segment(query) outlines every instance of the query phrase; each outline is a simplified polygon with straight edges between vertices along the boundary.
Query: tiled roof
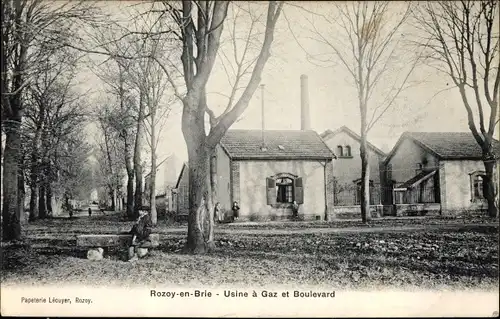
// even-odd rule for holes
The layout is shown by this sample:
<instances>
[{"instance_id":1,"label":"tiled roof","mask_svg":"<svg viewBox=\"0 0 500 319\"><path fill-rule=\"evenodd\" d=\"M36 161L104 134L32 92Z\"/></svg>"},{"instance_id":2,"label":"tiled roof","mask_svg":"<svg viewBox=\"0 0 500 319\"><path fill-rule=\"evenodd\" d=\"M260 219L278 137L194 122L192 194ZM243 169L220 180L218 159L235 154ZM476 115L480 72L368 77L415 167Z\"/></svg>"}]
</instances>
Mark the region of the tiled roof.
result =
<instances>
[{"instance_id":1,"label":"tiled roof","mask_svg":"<svg viewBox=\"0 0 500 319\"><path fill-rule=\"evenodd\" d=\"M333 131L329 129L320 134L321 138L325 139L324 140L328 139L332 136L342 131L350 135L355 139L359 141L361 141L361 136L360 136L346 126L343 126ZM375 152L385 157L387 154L374 145L367 141L367 143L368 147L372 149Z\"/></svg>"},{"instance_id":2,"label":"tiled roof","mask_svg":"<svg viewBox=\"0 0 500 319\"><path fill-rule=\"evenodd\" d=\"M230 157L236 159L333 159L335 156L315 131L309 130L305 131L291 130L264 130L265 150L262 149L263 141L263 134L262 130L244 130L234 129L227 131L221 142L222 147L226 150Z\"/></svg>"},{"instance_id":3,"label":"tiled roof","mask_svg":"<svg viewBox=\"0 0 500 319\"><path fill-rule=\"evenodd\" d=\"M441 159L481 159L482 151L472 134L468 132L406 132L405 135L411 138L425 148L433 153ZM497 156L500 156L500 142L497 140L493 140L493 147Z\"/></svg>"}]
</instances>

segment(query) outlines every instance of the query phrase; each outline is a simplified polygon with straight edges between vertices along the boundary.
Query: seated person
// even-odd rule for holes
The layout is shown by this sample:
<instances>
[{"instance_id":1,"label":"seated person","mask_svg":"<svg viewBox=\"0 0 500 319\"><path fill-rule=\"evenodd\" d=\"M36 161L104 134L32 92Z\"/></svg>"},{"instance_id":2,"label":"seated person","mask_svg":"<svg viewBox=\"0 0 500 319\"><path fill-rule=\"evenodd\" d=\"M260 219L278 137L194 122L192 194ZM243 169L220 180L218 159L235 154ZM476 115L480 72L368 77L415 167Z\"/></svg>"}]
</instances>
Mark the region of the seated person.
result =
<instances>
[{"instance_id":1,"label":"seated person","mask_svg":"<svg viewBox=\"0 0 500 319\"><path fill-rule=\"evenodd\" d=\"M148 241L149 236L152 231L152 222L149 213L145 210L140 210L138 218L134 224L129 234L132 234L132 238L131 243L129 249L129 261L134 261L138 259L137 248L140 248L142 244Z\"/></svg>"}]
</instances>

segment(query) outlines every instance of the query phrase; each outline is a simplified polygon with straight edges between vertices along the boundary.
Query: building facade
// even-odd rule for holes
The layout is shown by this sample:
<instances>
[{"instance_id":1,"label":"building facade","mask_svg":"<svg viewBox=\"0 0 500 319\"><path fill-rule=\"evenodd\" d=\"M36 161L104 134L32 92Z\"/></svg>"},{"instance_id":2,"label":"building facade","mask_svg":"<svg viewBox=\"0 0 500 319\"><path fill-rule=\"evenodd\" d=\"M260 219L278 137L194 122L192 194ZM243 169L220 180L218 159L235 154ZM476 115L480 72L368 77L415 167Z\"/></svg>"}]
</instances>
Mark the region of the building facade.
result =
<instances>
[{"instance_id":1,"label":"building facade","mask_svg":"<svg viewBox=\"0 0 500 319\"><path fill-rule=\"evenodd\" d=\"M387 172L386 179L387 186L393 190L390 197L385 203L392 215L430 213L455 216L483 211L488 207L483 194L483 178L485 172L481 149L470 132L405 132L398 141L384 163ZM500 154L500 142L494 139L493 143L496 154ZM500 164L497 159L496 168ZM498 178L494 179L498 182Z\"/></svg>"},{"instance_id":2,"label":"building facade","mask_svg":"<svg viewBox=\"0 0 500 319\"><path fill-rule=\"evenodd\" d=\"M334 131L328 130L322 133L321 137L336 156L337 159L333 168L333 177L331 181L333 185L334 199L334 211L337 218L342 216L346 218L360 218L361 186L361 170L360 147L361 137L346 126L344 126ZM386 156L384 152L369 142L368 144L370 181L370 203L374 214L378 212L382 215L382 204L386 191L384 185L383 162Z\"/></svg>"},{"instance_id":3,"label":"building facade","mask_svg":"<svg viewBox=\"0 0 500 319\"><path fill-rule=\"evenodd\" d=\"M217 192L217 199L227 218L232 216L231 206L234 201L240 205L239 220L272 220L292 218L292 205L295 200L299 205L299 217L306 219L326 219L333 206L333 193L328 182L332 177L334 155L315 131L229 130L217 147L216 158ZM187 165L178 179L177 190L178 214L185 214L187 208L186 201L189 181Z\"/></svg>"},{"instance_id":4,"label":"building facade","mask_svg":"<svg viewBox=\"0 0 500 319\"><path fill-rule=\"evenodd\" d=\"M175 187L180 168L180 161L176 155L172 154L163 160L157 165L155 183L156 202L157 210L160 212L174 211L175 202L172 196L172 191ZM145 176L144 181L145 186L143 200L145 204L149 202L149 198L151 191L151 172Z\"/></svg>"}]
</instances>

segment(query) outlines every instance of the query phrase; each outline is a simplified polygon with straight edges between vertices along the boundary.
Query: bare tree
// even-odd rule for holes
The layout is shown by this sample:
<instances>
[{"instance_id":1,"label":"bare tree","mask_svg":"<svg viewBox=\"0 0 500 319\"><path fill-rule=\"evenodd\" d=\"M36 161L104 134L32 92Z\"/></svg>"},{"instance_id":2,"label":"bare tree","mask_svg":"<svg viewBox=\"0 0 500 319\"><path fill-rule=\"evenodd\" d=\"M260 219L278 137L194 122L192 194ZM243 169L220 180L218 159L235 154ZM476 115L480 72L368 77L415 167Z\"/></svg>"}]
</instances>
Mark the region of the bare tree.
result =
<instances>
[{"instance_id":1,"label":"bare tree","mask_svg":"<svg viewBox=\"0 0 500 319\"><path fill-rule=\"evenodd\" d=\"M238 99L232 100L218 117L208 106L206 87L213 69L221 44L220 40L226 20L230 2L206 1L183 1L180 9L169 3L164 3L168 11L177 24L180 30L179 34L183 49L181 57L186 94L182 95L173 82L176 94L183 102L182 129L188 150L189 174L189 198L190 210L188 220L187 250L192 253L203 253L209 250L214 246L213 235L213 210L210 172L211 162L216 146L229 128L243 112L247 107L251 98L258 87L263 69L270 56L270 50L274 35L274 31L284 3L272 1L268 4L263 43L257 58L253 64L253 70L247 85ZM208 112L210 120L210 129L207 135L205 128L205 116Z\"/></svg>"},{"instance_id":2,"label":"bare tree","mask_svg":"<svg viewBox=\"0 0 500 319\"><path fill-rule=\"evenodd\" d=\"M97 184L104 187L111 203L110 207L113 212L117 209L119 196L123 174L125 167L123 160L123 143L120 143L119 132L115 128L113 124L113 118L112 113L115 107L112 105L112 101L109 101L98 106L97 117L99 133L96 140L98 148L97 147L96 156L98 163L98 169L101 174L98 178Z\"/></svg>"},{"instance_id":3,"label":"bare tree","mask_svg":"<svg viewBox=\"0 0 500 319\"><path fill-rule=\"evenodd\" d=\"M45 51L46 56L43 60L38 62L38 72L32 75L31 84L26 88L25 95L25 116L26 120L23 124L23 132L26 136L25 149L29 158L29 164L24 166L29 171L28 178L30 189L30 205L29 220L36 220L39 216L39 203L41 199L39 196L40 184L44 182L42 166L47 164L47 158L43 164L41 159L46 157L47 150L54 147L53 145L44 145L45 149L42 149L42 135L44 144L47 144L48 135L55 133L55 128L50 125L60 125L63 123L51 123L49 116L55 112L65 111L63 107L67 104L71 104L74 97L69 97L69 92L72 86L79 57L63 48L49 48L42 46L39 50ZM45 203L42 207L42 217L45 216Z\"/></svg>"},{"instance_id":4,"label":"bare tree","mask_svg":"<svg viewBox=\"0 0 500 319\"><path fill-rule=\"evenodd\" d=\"M157 155L157 150L160 139L159 137L163 128L165 127L166 119L170 113L172 101L169 102L165 96L168 83L164 73L151 58L146 62L152 65L148 68L149 74L144 74L143 81L146 91L146 107L148 115L145 119L145 124L144 128L147 134L146 140L150 148L151 163L150 168L150 184L145 187L149 187L149 201L151 212L151 218L154 225L157 223L156 198L156 185ZM162 104L162 99L164 100Z\"/></svg>"},{"instance_id":5,"label":"bare tree","mask_svg":"<svg viewBox=\"0 0 500 319\"><path fill-rule=\"evenodd\" d=\"M187 144L190 170L189 192L190 212L188 220L188 238L186 248L191 253L204 253L214 246L213 235L213 219L212 188L210 174L213 156L217 145L228 129L246 109L259 84L263 70L270 56L270 50L274 37L275 27L283 6L282 2L270 1L266 10L264 28L260 34L263 38L256 58L250 61L240 71L251 69L246 86L241 83L223 111L218 115L208 106L207 85L220 51L221 37L226 20L230 2L206 1L182 1L182 3L162 2L158 8L154 2L149 12L158 14L158 20L164 20L165 30L150 32L132 31L110 42L116 43L128 36L140 36L144 38L168 36L164 41L180 41L182 48L180 59L182 63L182 70L177 69L177 64L172 57L165 59L159 59L149 53L107 52L99 49L79 48L88 53L108 55L112 58L127 59L153 58L164 72L175 93L173 94L183 103L182 124L182 131ZM177 74L182 74L185 92L180 91L177 81ZM207 134L205 116L208 115L210 127ZM103 47L103 43L98 40L98 47ZM253 3L254 7L258 8L259 4ZM241 94L237 94L241 88Z\"/></svg>"},{"instance_id":6,"label":"bare tree","mask_svg":"<svg viewBox=\"0 0 500 319\"><path fill-rule=\"evenodd\" d=\"M500 154L496 154L492 145L495 134L495 129L498 124L498 98L500 82L500 61L498 53L499 49L499 31L498 1L466 1L455 1L428 2L421 5L415 15L419 29L424 33L418 44L428 50L427 60L429 64L448 76L458 89L467 113L468 126L478 144L481 148L485 171L483 178L484 195L488 204L488 215L495 218L498 214L498 188L495 176L495 166Z\"/></svg>"},{"instance_id":7,"label":"bare tree","mask_svg":"<svg viewBox=\"0 0 500 319\"><path fill-rule=\"evenodd\" d=\"M116 55L128 51L131 42L121 43L112 42L101 34L98 41L111 44L101 46L105 50L100 54L109 55L108 59L94 68L94 72L104 83L106 88L104 93L110 95L113 99L105 98L98 106L107 105L103 108L107 110L105 113L106 121L112 131L117 132L119 137L123 144L123 162L126 169L127 180L126 193L126 215L132 220L135 216L134 207L135 197L134 199L135 180L134 151L136 135L135 131L137 119L136 112L137 97L135 93L135 88L130 80L130 70L135 62L133 59L122 58ZM105 110L97 110L98 114Z\"/></svg>"},{"instance_id":8,"label":"bare tree","mask_svg":"<svg viewBox=\"0 0 500 319\"><path fill-rule=\"evenodd\" d=\"M409 70L401 66L401 59L402 55L399 51L404 36L401 32L402 27L407 21L410 15L410 6L406 5L400 10L388 2L377 2L360 1L352 2L334 3L333 12L315 16L309 20L311 34L310 39L320 43L326 52L319 54L314 54L306 52L313 62L329 66L336 65L336 60L346 70L356 89L358 107L360 115L360 127L361 189L361 216L363 222L367 222L371 219L370 208L370 188L369 152L367 141L369 131L394 105L400 93L408 87L408 79L415 67L417 59L410 63ZM323 27L317 27L321 22Z\"/></svg>"},{"instance_id":9,"label":"bare tree","mask_svg":"<svg viewBox=\"0 0 500 319\"><path fill-rule=\"evenodd\" d=\"M6 135L6 141L3 168L4 173L3 184L4 194L2 212L3 221L2 228L4 240L20 239L21 235L20 221L22 210L19 198L22 194L20 185L21 177L22 144L20 128L24 111L23 99L24 95L24 90L30 81L30 76L35 73L38 65L40 50L35 50L33 46L45 43L55 46L60 45L57 40L68 36L74 28L74 22L93 19L94 13L91 9L92 4L88 2L64 2L36 0L32 1L25 0L17 1L2 1L1 12L2 20L1 73L2 97L2 127Z\"/></svg>"}]
</instances>

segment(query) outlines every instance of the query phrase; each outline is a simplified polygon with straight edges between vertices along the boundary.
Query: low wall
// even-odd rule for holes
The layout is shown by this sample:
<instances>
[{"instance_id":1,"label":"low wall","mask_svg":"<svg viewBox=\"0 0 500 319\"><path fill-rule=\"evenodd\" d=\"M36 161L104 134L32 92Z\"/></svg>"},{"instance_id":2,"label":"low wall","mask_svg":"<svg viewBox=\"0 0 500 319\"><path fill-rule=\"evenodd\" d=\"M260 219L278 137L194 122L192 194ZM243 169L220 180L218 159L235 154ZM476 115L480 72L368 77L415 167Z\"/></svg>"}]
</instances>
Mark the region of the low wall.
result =
<instances>
[{"instance_id":1,"label":"low wall","mask_svg":"<svg viewBox=\"0 0 500 319\"><path fill-rule=\"evenodd\" d=\"M487 208L474 208L476 209L456 210L443 210L441 214L444 216L461 217L475 217L488 216Z\"/></svg>"},{"instance_id":2,"label":"low wall","mask_svg":"<svg viewBox=\"0 0 500 319\"><path fill-rule=\"evenodd\" d=\"M391 208L388 207L386 213L390 212L387 216L413 216L436 215L440 215L441 207L440 203L418 203L416 204L399 204L391 205L390 204Z\"/></svg>"},{"instance_id":3,"label":"low wall","mask_svg":"<svg viewBox=\"0 0 500 319\"><path fill-rule=\"evenodd\" d=\"M354 205L352 206L336 206L331 209L331 213L329 213L327 220L329 221L341 219L361 219L361 207L358 205ZM370 205L371 218L376 218L383 216L383 205Z\"/></svg>"}]
</instances>

